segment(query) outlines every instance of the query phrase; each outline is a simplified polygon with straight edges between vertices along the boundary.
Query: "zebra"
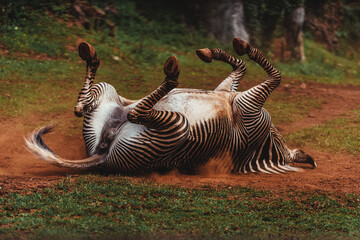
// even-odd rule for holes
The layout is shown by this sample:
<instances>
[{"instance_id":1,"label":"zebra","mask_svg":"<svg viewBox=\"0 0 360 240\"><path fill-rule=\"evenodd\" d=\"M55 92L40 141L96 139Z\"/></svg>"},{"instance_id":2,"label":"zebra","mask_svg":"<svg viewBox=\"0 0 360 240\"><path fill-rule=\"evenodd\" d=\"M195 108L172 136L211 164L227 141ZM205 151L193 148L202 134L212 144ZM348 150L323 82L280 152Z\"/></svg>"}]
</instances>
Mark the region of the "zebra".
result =
<instances>
[{"instance_id":1,"label":"zebra","mask_svg":"<svg viewBox=\"0 0 360 240\"><path fill-rule=\"evenodd\" d=\"M239 38L233 38L233 48L239 56L246 54L264 69L268 76L264 82L243 92L236 91L247 70L244 61L233 56L219 48L212 49L206 48L197 50L196 53L201 60L208 63L217 60L231 65L233 70L213 91L183 88L177 88L180 71L179 62L175 56L168 57L164 65L165 79L157 89L143 99L133 100L120 96L112 85L102 82L95 84L93 83L100 61L94 48L85 41L78 45L79 56L86 62L86 76L74 112L77 117L84 117L83 126L83 135L88 157L80 160L70 160L59 157L44 143L42 136L53 130L54 125L48 125L34 131L26 140L27 149L39 158L59 166L74 168L96 168L97 170L127 175L148 173L154 171L178 169L183 170L194 170L204 165L212 159L217 159L220 165L225 155L231 156L232 165L231 173L261 172L266 173L283 173L300 169L289 165L294 162L306 163L316 167L316 163L312 157L298 149L290 150L280 133L273 124L269 113L263 106L266 100L281 82L281 75L258 50Z\"/></svg>"}]
</instances>

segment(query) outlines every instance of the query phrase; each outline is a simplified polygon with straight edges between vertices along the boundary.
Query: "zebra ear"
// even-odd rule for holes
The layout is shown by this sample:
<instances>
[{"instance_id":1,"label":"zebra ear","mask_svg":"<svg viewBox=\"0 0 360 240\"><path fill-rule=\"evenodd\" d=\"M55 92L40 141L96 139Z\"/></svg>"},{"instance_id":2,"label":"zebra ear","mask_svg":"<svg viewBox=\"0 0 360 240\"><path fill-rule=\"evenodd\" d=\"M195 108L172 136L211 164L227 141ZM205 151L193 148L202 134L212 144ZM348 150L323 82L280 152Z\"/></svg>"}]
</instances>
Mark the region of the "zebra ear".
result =
<instances>
[{"instance_id":1,"label":"zebra ear","mask_svg":"<svg viewBox=\"0 0 360 240\"><path fill-rule=\"evenodd\" d=\"M85 42L81 42L78 47L79 56L89 64L98 57L96 57L96 52L94 47L92 47L89 43Z\"/></svg>"},{"instance_id":2,"label":"zebra ear","mask_svg":"<svg viewBox=\"0 0 360 240\"><path fill-rule=\"evenodd\" d=\"M233 41L233 47L236 53L240 56L244 55L245 54L249 53L250 49L250 45L246 42L238 38L234 38Z\"/></svg>"}]
</instances>

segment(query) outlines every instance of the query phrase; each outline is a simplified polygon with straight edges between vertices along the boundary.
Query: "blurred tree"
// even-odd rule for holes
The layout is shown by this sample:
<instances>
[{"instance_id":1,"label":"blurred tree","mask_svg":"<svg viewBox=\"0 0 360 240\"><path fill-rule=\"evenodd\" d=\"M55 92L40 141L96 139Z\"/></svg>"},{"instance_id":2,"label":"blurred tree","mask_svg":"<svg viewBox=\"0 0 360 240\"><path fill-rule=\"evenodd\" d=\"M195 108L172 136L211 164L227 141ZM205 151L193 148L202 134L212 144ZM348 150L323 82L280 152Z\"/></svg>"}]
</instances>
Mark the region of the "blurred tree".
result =
<instances>
[{"instance_id":1,"label":"blurred tree","mask_svg":"<svg viewBox=\"0 0 360 240\"><path fill-rule=\"evenodd\" d=\"M0 32L14 31L14 27L23 27L25 32L30 26L34 28L36 24L28 23L27 19L32 10L46 11L65 21L80 22L85 28L108 33L113 36L115 35L115 26L141 46L144 39L152 39L159 40L164 43L183 44L191 44L192 39L187 36L194 34L202 34L206 37L210 36L228 44L234 36L243 38L264 51L269 51L276 41L282 44L275 44L277 50L282 58L286 55L299 60L305 60L302 42L303 30L308 38L311 34L316 41L324 44L329 50L336 51L340 48L339 38L356 45L360 38L360 4L358 0L254 0L187 0L179 1L157 0L151 1L143 0L28 0L6 1L2 0L0 4ZM342 46L348 45L344 42Z\"/></svg>"},{"instance_id":2,"label":"blurred tree","mask_svg":"<svg viewBox=\"0 0 360 240\"><path fill-rule=\"evenodd\" d=\"M316 41L325 45L329 51L335 51L339 50L339 43L337 33L342 27L343 13L343 4L342 0L322 0L316 1L308 0L304 3L307 10L306 21L306 27L311 31L314 36Z\"/></svg>"},{"instance_id":3,"label":"blurred tree","mask_svg":"<svg viewBox=\"0 0 360 240\"><path fill-rule=\"evenodd\" d=\"M291 52L291 58L299 60L303 62L305 61L305 57L303 43L303 27L305 19L305 10L304 6L297 6L302 1L297 1L296 6L295 4L285 10L284 22L284 26L286 30L285 33L285 40L286 50Z\"/></svg>"}]
</instances>

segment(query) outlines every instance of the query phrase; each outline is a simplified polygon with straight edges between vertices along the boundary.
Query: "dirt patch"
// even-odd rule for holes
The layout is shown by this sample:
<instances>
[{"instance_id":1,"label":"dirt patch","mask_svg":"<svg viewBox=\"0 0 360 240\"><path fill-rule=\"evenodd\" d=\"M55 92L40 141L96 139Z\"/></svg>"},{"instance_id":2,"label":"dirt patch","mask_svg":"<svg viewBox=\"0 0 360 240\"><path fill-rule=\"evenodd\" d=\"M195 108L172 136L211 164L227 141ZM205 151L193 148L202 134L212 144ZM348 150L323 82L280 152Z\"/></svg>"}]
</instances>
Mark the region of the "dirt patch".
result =
<instances>
[{"instance_id":1,"label":"dirt patch","mask_svg":"<svg viewBox=\"0 0 360 240\"><path fill-rule=\"evenodd\" d=\"M154 174L146 179L153 180L160 184L169 184L193 188L201 188L210 186L219 187L243 186L266 190L284 190L288 189L309 190L321 190L344 193L360 193L360 158L344 153L330 154L309 149L303 149L317 160L318 168L312 169L307 166L301 166L303 171L284 174L249 174L235 175L227 174L221 166L222 171L216 171L213 164L212 169L206 169L197 175L184 175L175 171L169 174L163 175ZM0 135L0 144L2 148L0 155L0 194L10 191L20 191L32 188L43 188L48 186L67 175L76 176L87 173L76 169L60 168L34 158L25 148L23 137L27 135L34 129L34 125L43 123L52 118L39 119L33 115L26 119L6 119L0 120L2 128ZM294 85L289 88L281 88L280 91L286 91L290 94L304 94L324 98L325 102L322 108L312 112L305 118L291 124L278 126L282 132L289 132L321 123L329 119L338 117L348 111L357 109L360 101L360 86L333 86L318 84L308 84L304 89ZM46 136L44 141L60 156L70 159L81 159L86 156L84 143L81 131L81 125L77 126L70 126L74 131L71 136L61 133L61 129L56 128L55 132ZM60 121L65 121L71 123L70 119L74 118L73 113L69 111L68 113L55 117Z\"/></svg>"},{"instance_id":2,"label":"dirt patch","mask_svg":"<svg viewBox=\"0 0 360 240\"><path fill-rule=\"evenodd\" d=\"M216 174L184 175L175 171L168 175L157 175L151 176L155 181L162 184L170 184L180 186L184 186L192 188L202 188L211 186L220 187L230 187L234 186L251 187L263 190L284 190L288 189L307 190L319 190L343 193L360 193L360 179L359 175L360 169L360 159L352 156L339 154L333 155L308 149L303 149L308 153L315 158L318 164L317 168L313 169L306 165L293 165L302 169L301 171L282 174L272 174L254 173L237 175L231 174Z\"/></svg>"},{"instance_id":3,"label":"dirt patch","mask_svg":"<svg viewBox=\"0 0 360 240\"><path fill-rule=\"evenodd\" d=\"M359 109L360 95L360 86L350 86L328 85L313 83L309 84L303 84L299 86L294 84L287 84L284 86L279 88L280 91L288 93L292 95L298 95L306 97L319 98L323 100L321 108L313 110L304 118L289 124L284 124L277 127L281 132L283 134L296 131L306 127L311 127L322 123L328 120L340 117L340 116L349 111Z\"/></svg>"}]
</instances>

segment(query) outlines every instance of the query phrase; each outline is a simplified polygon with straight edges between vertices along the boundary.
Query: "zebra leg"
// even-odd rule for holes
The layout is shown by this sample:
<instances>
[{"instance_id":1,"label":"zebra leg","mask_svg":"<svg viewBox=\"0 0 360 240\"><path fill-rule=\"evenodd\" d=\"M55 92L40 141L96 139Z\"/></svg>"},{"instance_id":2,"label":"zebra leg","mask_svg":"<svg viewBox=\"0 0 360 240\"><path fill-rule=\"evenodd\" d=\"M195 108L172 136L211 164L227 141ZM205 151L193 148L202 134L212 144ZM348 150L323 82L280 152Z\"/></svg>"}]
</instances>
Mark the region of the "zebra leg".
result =
<instances>
[{"instance_id":1,"label":"zebra leg","mask_svg":"<svg viewBox=\"0 0 360 240\"><path fill-rule=\"evenodd\" d=\"M225 62L229 64L233 67L233 70L228 77L221 82L215 90L216 91L225 91L236 92L236 91L241 80L246 73L246 67L244 62L240 59L235 58L223 50L219 48L213 49L206 48L202 49L198 49L196 52L199 58L205 62L210 63L212 59L219 60Z\"/></svg>"},{"instance_id":2,"label":"zebra leg","mask_svg":"<svg viewBox=\"0 0 360 240\"><path fill-rule=\"evenodd\" d=\"M91 96L91 92L96 72L100 64L100 61L97 56L95 49L91 45L86 42L81 42L78 47L79 56L87 63L86 70L86 74L84 83L83 87L79 93L77 105L76 104L74 112L77 117L81 117L90 109L86 109L92 99Z\"/></svg>"},{"instance_id":3,"label":"zebra leg","mask_svg":"<svg viewBox=\"0 0 360 240\"><path fill-rule=\"evenodd\" d=\"M127 117L130 122L144 125L153 128L159 129L169 127L169 123L174 123L175 119L179 117L176 115L181 115L180 117L183 118L181 114L173 112L165 111L158 111L153 109L153 107L157 102L178 85L178 78L180 70L178 61L177 61L176 57L172 56L166 62L164 66L164 72L166 76L162 84L153 92L148 96L143 99L137 104L135 108L128 113Z\"/></svg>"},{"instance_id":4,"label":"zebra leg","mask_svg":"<svg viewBox=\"0 0 360 240\"><path fill-rule=\"evenodd\" d=\"M249 58L257 63L265 70L268 75L268 79L264 82L244 92L243 93L242 97L246 101L251 103L251 108L247 109L250 111L260 111L264 104L266 100L273 90L280 84L281 80L281 76L279 70L273 67L267 59L263 57L263 56L257 49L252 47L248 43L237 38L234 38L233 43L234 49L239 56L246 54L250 57Z\"/></svg>"}]
</instances>

